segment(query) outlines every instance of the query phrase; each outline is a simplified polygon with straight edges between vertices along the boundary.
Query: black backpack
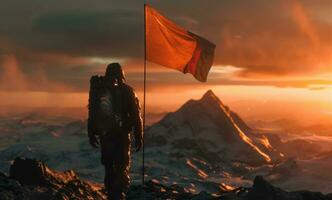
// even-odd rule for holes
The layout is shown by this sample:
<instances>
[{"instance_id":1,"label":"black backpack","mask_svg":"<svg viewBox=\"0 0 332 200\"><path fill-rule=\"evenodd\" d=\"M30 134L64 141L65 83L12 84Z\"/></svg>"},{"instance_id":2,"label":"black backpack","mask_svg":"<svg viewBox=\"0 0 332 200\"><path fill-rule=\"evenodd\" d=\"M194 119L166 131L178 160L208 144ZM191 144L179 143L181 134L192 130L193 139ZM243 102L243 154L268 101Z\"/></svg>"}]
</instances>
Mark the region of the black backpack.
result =
<instances>
[{"instance_id":1,"label":"black backpack","mask_svg":"<svg viewBox=\"0 0 332 200\"><path fill-rule=\"evenodd\" d=\"M124 125L123 108L123 90L121 85L115 86L108 86L104 80L100 80L98 88L97 86L96 97L95 114L97 127L101 135L107 134L112 132L117 132L122 129Z\"/></svg>"}]
</instances>

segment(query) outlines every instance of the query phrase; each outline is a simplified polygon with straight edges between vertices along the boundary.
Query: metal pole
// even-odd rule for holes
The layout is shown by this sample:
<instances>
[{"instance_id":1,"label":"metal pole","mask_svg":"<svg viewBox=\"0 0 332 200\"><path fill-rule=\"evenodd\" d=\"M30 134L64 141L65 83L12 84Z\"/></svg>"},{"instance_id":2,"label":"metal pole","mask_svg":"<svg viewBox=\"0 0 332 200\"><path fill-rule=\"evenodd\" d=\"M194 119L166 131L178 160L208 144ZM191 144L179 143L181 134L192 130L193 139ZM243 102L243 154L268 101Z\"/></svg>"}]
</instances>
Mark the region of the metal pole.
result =
<instances>
[{"instance_id":1,"label":"metal pole","mask_svg":"<svg viewBox=\"0 0 332 200\"><path fill-rule=\"evenodd\" d=\"M143 107L143 133L142 142L143 140L142 149L142 181L144 187L145 179L145 142L144 137L145 139L146 127L146 89L146 4L144 4L144 91L143 98L144 102Z\"/></svg>"}]
</instances>

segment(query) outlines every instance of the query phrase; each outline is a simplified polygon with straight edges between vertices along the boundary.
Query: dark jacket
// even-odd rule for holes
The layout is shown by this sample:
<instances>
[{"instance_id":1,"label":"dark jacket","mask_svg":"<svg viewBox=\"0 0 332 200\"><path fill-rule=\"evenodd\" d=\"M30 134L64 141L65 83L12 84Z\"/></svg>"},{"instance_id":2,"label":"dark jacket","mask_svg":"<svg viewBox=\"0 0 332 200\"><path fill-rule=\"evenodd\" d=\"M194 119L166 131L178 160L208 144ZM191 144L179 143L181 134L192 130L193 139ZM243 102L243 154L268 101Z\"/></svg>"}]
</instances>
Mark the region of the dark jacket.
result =
<instances>
[{"instance_id":1,"label":"dark jacket","mask_svg":"<svg viewBox=\"0 0 332 200\"><path fill-rule=\"evenodd\" d=\"M92 76L90 80L89 104L88 106L89 110L88 121L88 134L90 138L101 133L98 127L98 113L99 98L99 94L101 90L107 88L111 92L116 92L116 94L121 96L121 101L117 103L117 108L121 114L123 118L124 122L123 130L120 131L129 133L132 129L133 131L136 142L137 140L141 141L143 132L142 129L142 119L141 117L139 101L132 87L124 83L122 83L117 86L112 85L107 82L103 76ZM110 130L111 135L113 130Z\"/></svg>"}]
</instances>

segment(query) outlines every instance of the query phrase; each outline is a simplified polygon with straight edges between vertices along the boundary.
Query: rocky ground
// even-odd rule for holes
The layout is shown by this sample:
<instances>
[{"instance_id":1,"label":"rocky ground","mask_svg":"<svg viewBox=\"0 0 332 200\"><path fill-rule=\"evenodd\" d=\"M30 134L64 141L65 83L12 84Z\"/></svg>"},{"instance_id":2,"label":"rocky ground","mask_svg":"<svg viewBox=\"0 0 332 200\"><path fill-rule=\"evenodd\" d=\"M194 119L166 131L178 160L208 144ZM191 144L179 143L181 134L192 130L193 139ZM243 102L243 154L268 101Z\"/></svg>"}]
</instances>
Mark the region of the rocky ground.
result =
<instances>
[{"instance_id":1,"label":"rocky ground","mask_svg":"<svg viewBox=\"0 0 332 200\"><path fill-rule=\"evenodd\" d=\"M75 172L71 170L63 172L58 172L47 167L43 162L32 159L28 159L16 158L10 168L9 177L3 173L0 173L0 200L28 200L32 199L37 200L51 199L60 200L65 200L69 199L73 200L92 199L100 200L107 199L101 185L82 180L77 176ZM322 193L318 192L303 191L287 192L270 184L262 176L257 176L254 180L252 187L248 188L237 188L227 191L223 191L218 194L210 194L204 191L196 194L185 191L185 189L175 184L170 186L165 186L154 181L148 181L144 186L140 185L132 185L128 195L128 199L157 199L200 200L204 199L237 200L315 200L332 200L332 194L323 195Z\"/></svg>"}]
</instances>

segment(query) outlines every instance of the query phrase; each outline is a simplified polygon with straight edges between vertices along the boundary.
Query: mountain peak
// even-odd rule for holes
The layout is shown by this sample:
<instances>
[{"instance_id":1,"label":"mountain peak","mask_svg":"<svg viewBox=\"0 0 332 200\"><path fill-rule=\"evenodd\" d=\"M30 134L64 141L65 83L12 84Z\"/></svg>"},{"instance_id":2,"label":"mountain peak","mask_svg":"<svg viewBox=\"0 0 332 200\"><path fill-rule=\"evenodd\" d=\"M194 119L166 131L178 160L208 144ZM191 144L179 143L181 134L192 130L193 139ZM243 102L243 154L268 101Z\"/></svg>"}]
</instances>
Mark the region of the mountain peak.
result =
<instances>
[{"instance_id":1,"label":"mountain peak","mask_svg":"<svg viewBox=\"0 0 332 200\"><path fill-rule=\"evenodd\" d=\"M203 95L199 101L200 102L204 104L213 105L220 107L224 107L224 106L219 98L211 89L209 90Z\"/></svg>"},{"instance_id":2,"label":"mountain peak","mask_svg":"<svg viewBox=\"0 0 332 200\"><path fill-rule=\"evenodd\" d=\"M202 97L201 100L207 99L210 100L210 99L220 101L220 100L210 88Z\"/></svg>"},{"instance_id":3,"label":"mountain peak","mask_svg":"<svg viewBox=\"0 0 332 200\"><path fill-rule=\"evenodd\" d=\"M252 130L241 118L239 115L231 110L230 109L227 105L224 105L217 95L210 89L209 90L205 92L205 93L199 101L202 102L210 107L212 105L214 105L225 112L229 113L229 114L233 119L236 124L240 127L240 129L247 132ZM216 111L215 108L216 108L215 106L213 110L214 112Z\"/></svg>"}]
</instances>

